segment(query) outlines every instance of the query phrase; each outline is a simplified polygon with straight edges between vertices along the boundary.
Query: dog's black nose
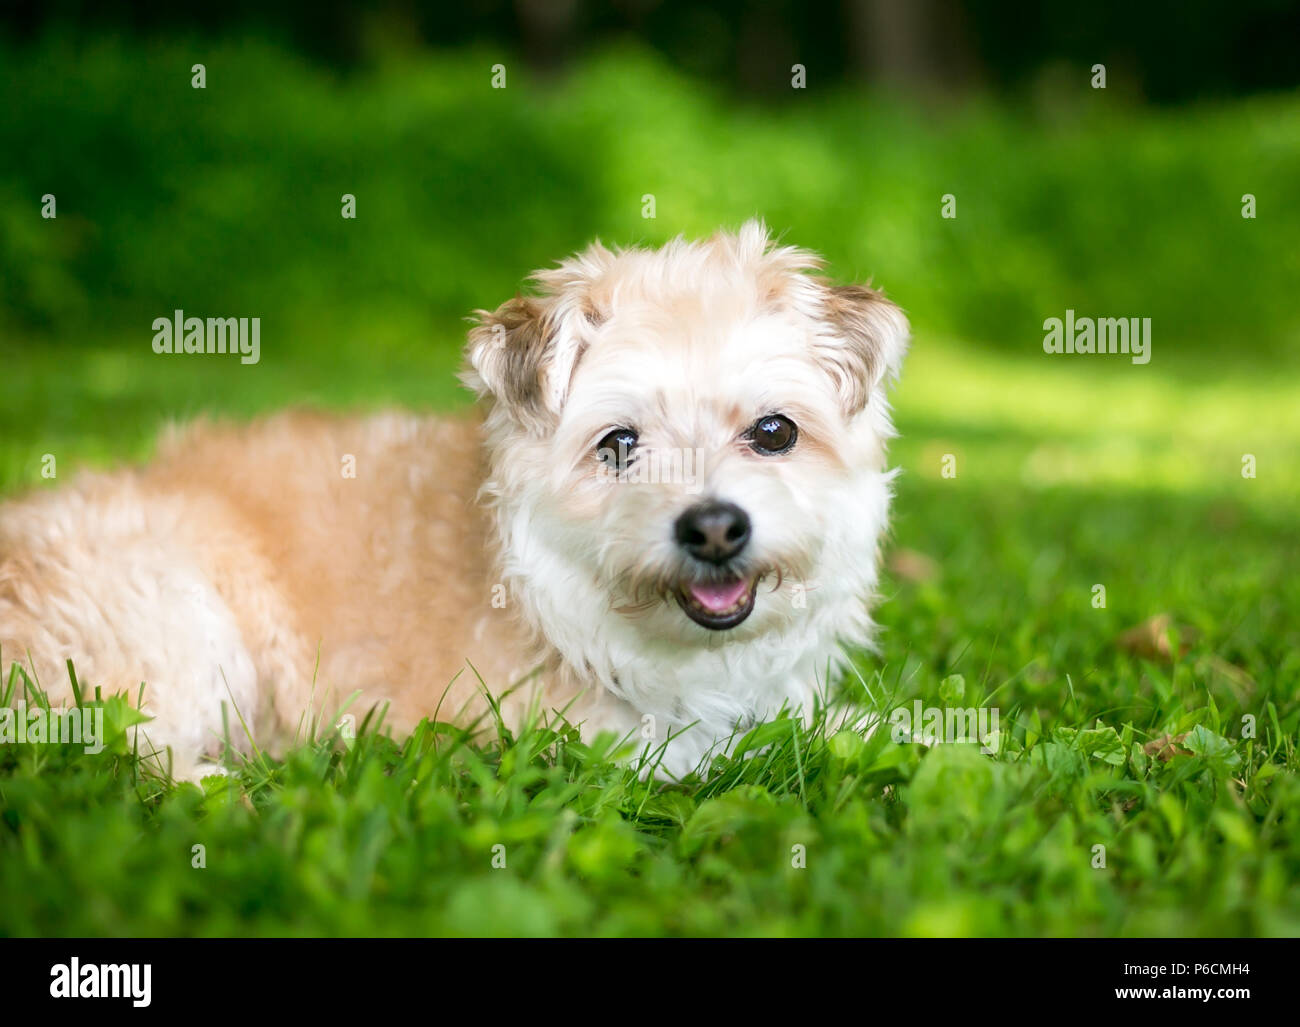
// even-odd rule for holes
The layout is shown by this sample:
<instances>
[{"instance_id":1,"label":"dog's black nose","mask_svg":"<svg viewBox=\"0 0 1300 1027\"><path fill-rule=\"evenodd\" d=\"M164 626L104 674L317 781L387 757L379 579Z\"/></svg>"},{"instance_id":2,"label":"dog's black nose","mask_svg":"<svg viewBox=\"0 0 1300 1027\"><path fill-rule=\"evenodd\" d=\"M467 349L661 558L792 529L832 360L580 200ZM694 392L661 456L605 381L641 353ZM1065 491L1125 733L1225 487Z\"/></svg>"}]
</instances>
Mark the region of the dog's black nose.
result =
<instances>
[{"instance_id":1,"label":"dog's black nose","mask_svg":"<svg viewBox=\"0 0 1300 1027\"><path fill-rule=\"evenodd\" d=\"M744 510L732 503L709 501L690 506L675 522L675 536L678 543L693 556L700 560L716 564L724 563L741 552L749 540L751 532L750 519Z\"/></svg>"}]
</instances>

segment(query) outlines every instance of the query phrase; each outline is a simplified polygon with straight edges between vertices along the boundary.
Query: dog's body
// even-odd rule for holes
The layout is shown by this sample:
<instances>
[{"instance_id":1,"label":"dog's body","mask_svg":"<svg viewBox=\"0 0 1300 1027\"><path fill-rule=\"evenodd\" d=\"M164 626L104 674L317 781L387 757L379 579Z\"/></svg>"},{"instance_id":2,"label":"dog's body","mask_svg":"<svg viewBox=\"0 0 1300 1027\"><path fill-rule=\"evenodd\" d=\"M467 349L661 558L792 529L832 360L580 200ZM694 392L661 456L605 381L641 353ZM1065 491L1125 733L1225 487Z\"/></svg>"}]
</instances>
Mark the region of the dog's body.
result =
<instances>
[{"instance_id":1,"label":"dog's body","mask_svg":"<svg viewBox=\"0 0 1300 1027\"><path fill-rule=\"evenodd\" d=\"M751 222L736 235L615 254L597 246L537 278L543 294L512 300L471 331L466 381L483 399L475 416L456 419L390 414L354 419L288 413L248 427L195 426L171 438L151 466L87 477L71 488L40 493L0 508L0 654L25 664L56 700L69 694L64 659L73 658L80 679L109 693L145 683L146 736L154 747L170 746L182 775L220 747L223 702L235 704L261 745L290 737L312 708L325 714L359 688L362 709L385 700L398 730L434 714L467 723L484 717L483 681L515 723L533 711L561 710L589 736L604 728L655 749L672 735L661 766L680 776L731 734L787 705L807 713L842 663L844 645L870 641L868 605L890 496L883 446L892 433L883 391L906 346L906 323L895 307L867 288L829 286L804 272L817 264L805 251L771 248L762 227ZM675 472L648 483L635 473L660 453Z\"/></svg>"}]
</instances>

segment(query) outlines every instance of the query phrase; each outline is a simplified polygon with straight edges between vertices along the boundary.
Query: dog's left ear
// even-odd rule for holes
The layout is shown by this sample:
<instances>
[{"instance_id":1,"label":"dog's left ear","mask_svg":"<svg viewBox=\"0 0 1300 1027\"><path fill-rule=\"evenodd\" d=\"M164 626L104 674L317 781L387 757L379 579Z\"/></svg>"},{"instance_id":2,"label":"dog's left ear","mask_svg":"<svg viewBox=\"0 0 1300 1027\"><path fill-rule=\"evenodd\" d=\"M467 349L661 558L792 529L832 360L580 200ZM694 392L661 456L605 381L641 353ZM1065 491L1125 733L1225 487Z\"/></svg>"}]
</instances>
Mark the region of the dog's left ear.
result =
<instances>
[{"instance_id":1,"label":"dog's left ear","mask_svg":"<svg viewBox=\"0 0 1300 1027\"><path fill-rule=\"evenodd\" d=\"M835 380L846 416L851 417L860 412L877 392L882 395L886 381L897 377L908 343L910 330L907 318L899 308L878 291L866 286L849 285L845 286L826 286L824 290L824 311L829 333L818 338L815 344L817 356Z\"/></svg>"}]
</instances>

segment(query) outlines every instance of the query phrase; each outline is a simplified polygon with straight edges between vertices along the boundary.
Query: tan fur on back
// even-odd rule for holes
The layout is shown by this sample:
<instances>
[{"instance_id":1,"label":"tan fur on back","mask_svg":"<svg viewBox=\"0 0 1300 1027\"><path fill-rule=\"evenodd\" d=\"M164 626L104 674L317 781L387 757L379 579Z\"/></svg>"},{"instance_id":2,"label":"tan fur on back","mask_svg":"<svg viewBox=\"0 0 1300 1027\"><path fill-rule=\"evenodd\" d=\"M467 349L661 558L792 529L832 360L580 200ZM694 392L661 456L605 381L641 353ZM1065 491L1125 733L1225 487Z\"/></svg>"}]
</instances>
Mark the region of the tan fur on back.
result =
<instances>
[{"instance_id":1,"label":"tan fur on back","mask_svg":"<svg viewBox=\"0 0 1300 1027\"><path fill-rule=\"evenodd\" d=\"M72 657L84 687L135 693L148 666L134 656L154 643L149 624L134 637L94 629L119 606L118 594L166 565L190 559L226 602L260 676L275 681L274 691L259 692L261 709L239 711L256 722L261 744L294 732L310 707L327 719L355 689L365 698L352 708L358 719L375 703L390 701L389 722L402 731L435 712L467 724L486 713L476 672L499 688L531 670L509 611L493 607L492 555L476 494L483 477L477 418L439 419L394 413L360 419L295 411L249 426L199 423L170 434L153 463L141 470L83 477L69 492L41 492L7 508L0 525L0 648L6 660L26 663L30 647L41 686L58 700L69 693L64 657ZM59 610L45 601L62 563L80 572L77 588L84 624L59 625ZM183 682L150 680L146 697L183 687ZM248 747L232 712L233 740ZM347 457L355 460L355 478L343 476ZM76 560L76 545L86 548L88 561Z\"/></svg>"},{"instance_id":2,"label":"tan fur on back","mask_svg":"<svg viewBox=\"0 0 1300 1027\"><path fill-rule=\"evenodd\" d=\"M432 712L430 700L442 702L445 713L483 709L473 699L480 689L471 667L498 688L527 671L507 613L491 606L494 562L477 493L482 483L483 459L477 416L443 419L394 413L350 419L297 412L245 428L196 427L182 434L146 476L159 489L222 498L248 528L274 574L268 585L281 593L295 614L296 635L314 654L320 645L321 679L336 689L363 689L369 699L391 699L393 720L406 727ZM343 477L343 460L355 457L355 478Z\"/></svg>"}]
</instances>

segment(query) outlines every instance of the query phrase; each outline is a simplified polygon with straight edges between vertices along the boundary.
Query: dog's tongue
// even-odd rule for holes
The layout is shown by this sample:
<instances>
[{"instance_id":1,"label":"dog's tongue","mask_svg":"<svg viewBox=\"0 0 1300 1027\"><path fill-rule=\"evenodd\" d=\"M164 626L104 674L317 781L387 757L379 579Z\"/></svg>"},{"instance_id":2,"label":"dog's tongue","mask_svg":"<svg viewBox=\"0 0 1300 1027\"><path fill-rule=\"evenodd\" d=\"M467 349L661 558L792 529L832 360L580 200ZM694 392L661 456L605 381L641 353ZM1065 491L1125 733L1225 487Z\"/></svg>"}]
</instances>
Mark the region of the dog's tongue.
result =
<instances>
[{"instance_id":1,"label":"dog's tongue","mask_svg":"<svg viewBox=\"0 0 1300 1027\"><path fill-rule=\"evenodd\" d=\"M744 596L748 586L745 580L718 584L710 583L693 583L688 587L692 598L701 606L711 612L723 612L733 607Z\"/></svg>"}]
</instances>

